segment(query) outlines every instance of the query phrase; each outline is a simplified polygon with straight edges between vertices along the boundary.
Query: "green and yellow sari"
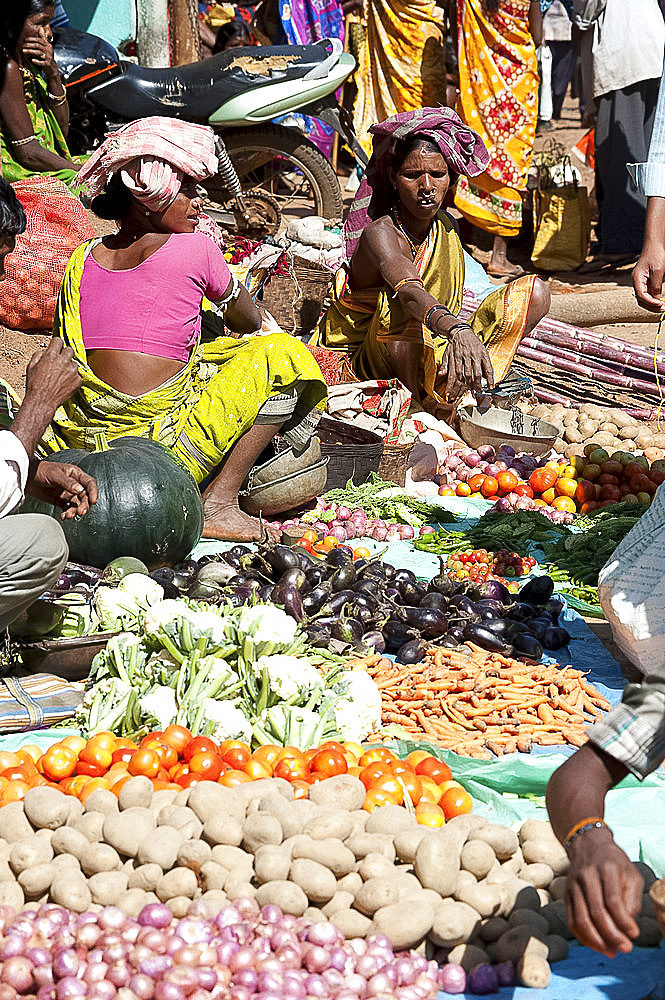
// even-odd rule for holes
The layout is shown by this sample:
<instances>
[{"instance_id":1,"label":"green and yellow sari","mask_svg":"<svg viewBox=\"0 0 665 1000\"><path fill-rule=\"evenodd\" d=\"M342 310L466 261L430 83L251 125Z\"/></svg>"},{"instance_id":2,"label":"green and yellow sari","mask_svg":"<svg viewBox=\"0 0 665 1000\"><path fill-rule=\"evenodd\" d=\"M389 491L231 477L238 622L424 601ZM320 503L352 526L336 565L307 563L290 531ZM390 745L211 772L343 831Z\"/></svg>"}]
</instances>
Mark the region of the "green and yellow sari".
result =
<instances>
[{"instance_id":1,"label":"green and yellow sari","mask_svg":"<svg viewBox=\"0 0 665 1000\"><path fill-rule=\"evenodd\" d=\"M101 434L109 440L126 435L148 437L162 442L200 483L215 469L236 441L256 423L282 423L281 434L296 451L302 450L315 432L327 397L327 389L317 365L307 348L294 338L282 333L238 339L223 336L204 342L200 338L184 368L162 385L138 397L127 396L98 379L87 363L80 318L80 287L86 256L95 241L86 242L75 251L66 270L57 303L53 333L74 350L83 384L57 412L41 443L47 454L67 448L94 450Z\"/></svg>"},{"instance_id":2,"label":"green and yellow sari","mask_svg":"<svg viewBox=\"0 0 665 1000\"><path fill-rule=\"evenodd\" d=\"M50 106L47 94L47 85L43 78L25 68L21 68L26 105L32 124L34 134L41 146L52 152L78 164L79 160L72 157L59 124ZM22 166L13 156L13 146L0 116L0 156L2 168L2 176L11 183L34 176L34 172ZM75 190L73 183L78 168L55 171L39 171L40 176L50 176L63 181L70 189ZM85 159L81 157L80 164Z\"/></svg>"},{"instance_id":3,"label":"green and yellow sari","mask_svg":"<svg viewBox=\"0 0 665 1000\"><path fill-rule=\"evenodd\" d=\"M446 338L434 338L428 328L407 313L389 286L356 291L350 287L348 268L342 267L337 273L329 308L314 334L311 343L331 349L350 352L351 367L360 379L388 379L396 376L386 344L391 341L415 341L423 344L422 380L426 393L440 404L444 404L445 385L438 374L447 344ZM499 288L484 299L468 322L486 346L492 362L497 383L506 374L525 329L536 275L528 275ZM463 302L465 269L462 246L450 218L441 212L414 262L426 291L458 316Z\"/></svg>"}]
</instances>

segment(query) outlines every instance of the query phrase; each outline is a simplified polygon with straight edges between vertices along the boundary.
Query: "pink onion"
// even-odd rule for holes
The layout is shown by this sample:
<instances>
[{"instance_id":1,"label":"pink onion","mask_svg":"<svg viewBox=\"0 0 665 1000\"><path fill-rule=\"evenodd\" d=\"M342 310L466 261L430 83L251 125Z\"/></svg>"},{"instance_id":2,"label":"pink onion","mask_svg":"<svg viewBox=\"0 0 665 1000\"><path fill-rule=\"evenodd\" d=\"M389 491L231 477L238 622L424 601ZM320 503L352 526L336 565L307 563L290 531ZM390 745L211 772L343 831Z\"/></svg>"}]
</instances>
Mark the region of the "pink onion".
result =
<instances>
[{"instance_id":1,"label":"pink onion","mask_svg":"<svg viewBox=\"0 0 665 1000\"><path fill-rule=\"evenodd\" d=\"M348 540L347 530L340 525L330 526L329 534L336 538L338 541L343 542Z\"/></svg>"},{"instance_id":2,"label":"pink onion","mask_svg":"<svg viewBox=\"0 0 665 1000\"><path fill-rule=\"evenodd\" d=\"M490 476L496 477L501 470L497 464L489 464L485 470L486 474Z\"/></svg>"},{"instance_id":3,"label":"pink onion","mask_svg":"<svg viewBox=\"0 0 665 1000\"><path fill-rule=\"evenodd\" d=\"M495 450L491 444L485 444L478 447L477 451L481 458L490 462L494 459L495 455Z\"/></svg>"},{"instance_id":4,"label":"pink onion","mask_svg":"<svg viewBox=\"0 0 665 1000\"><path fill-rule=\"evenodd\" d=\"M351 517L351 512L349 508L345 505L341 505L337 507L336 515L336 519L340 521L346 521Z\"/></svg>"},{"instance_id":5,"label":"pink onion","mask_svg":"<svg viewBox=\"0 0 665 1000\"><path fill-rule=\"evenodd\" d=\"M3 963L0 973L0 982L1 982L11 987L19 993L26 993L34 987L34 980L31 961L24 955L8 957ZM82 991L85 992L85 986Z\"/></svg>"},{"instance_id":6,"label":"pink onion","mask_svg":"<svg viewBox=\"0 0 665 1000\"><path fill-rule=\"evenodd\" d=\"M400 541L401 537L399 530L395 529L390 529L386 534L385 541L389 542Z\"/></svg>"},{"instance_id":7,"label":"pink onion","mask_svg":"<svg viewBox=\"0 0 665 1000\"><path fill-rule=\"evenodd\" d=\"M476 468L480 464L482 460L480 456L477 452L473 451L466 456L465 460L467 467L472 468Z\"/></svg>"},{"instance_id":8,"label":"pink onion","mask_svg":"<svg viewBox=\"0 0 665 1000\"><path fill-rule=\"evenodd\" d=\"M401 538L402 539L406 540L414 538L415 534L413 527L409 525L399 525L397 529Z\"/></svg>"},{"instance_id":9,"label":"pink onion","mask_svg":"<svg viewBox=\"0 0 665 1000\"><path fill-rule=\"evenodd\" d=\"M382 542L386 540L387 532L387 528L378 526L371 530L370 537L377 541Z\"/></svg>"},{"instance_id":10,"label":"pink onion","mask_svg":"<svg viewBox=\"0 0 665 1000\"><path fill-rule=\"evenodd\" d=\"M442 967L439 973L439 984L441 989L446 993L454 995L460 994L464 992L466 988L466 973L461 965L450 963Z\"/></svg>"}]
</instances>

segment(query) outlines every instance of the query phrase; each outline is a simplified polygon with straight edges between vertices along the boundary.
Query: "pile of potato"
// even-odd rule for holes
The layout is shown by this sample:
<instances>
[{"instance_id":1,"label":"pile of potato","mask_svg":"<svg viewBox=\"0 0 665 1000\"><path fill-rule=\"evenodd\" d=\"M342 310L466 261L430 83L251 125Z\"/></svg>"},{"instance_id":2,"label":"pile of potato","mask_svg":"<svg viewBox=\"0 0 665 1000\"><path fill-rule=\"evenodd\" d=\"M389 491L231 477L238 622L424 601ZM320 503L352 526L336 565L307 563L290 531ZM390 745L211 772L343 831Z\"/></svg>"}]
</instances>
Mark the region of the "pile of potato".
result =
<instances>
[{"instance_id":1,"label":"pile of potato","mask_svg":"<svg viewBox=\"0 0 665 1000\"><path fill-rule=\"evenodd\" d=\"M530 414L553 424L562 430L562 435L554 445L556 451L568 457L582 455L584 446L591 443L603 448L611 454L616 451L632 453L642 451L650 462L665 457L665 433L654 432L647 423L635 419L619 408L603 407L593 404L585 404L578 408L567 408L560 404L539 404L527 409Z\"/></svg>"},{"instance_id":2,"label":"pile of potato","mask_svg":"<svg viewBox=\"0 0 665 1000\"><path fill-rule=\"evenodd\" d=\"M422 948L431 956L446 948L449 961L462 964L468 972L482 962L515 961L523 985L543 988L550 979L549 963L565 958L569 946L563 898L567 857L548 824L530 819L517 832L472 814L459 816L437 830L418 825L406 808L385 805L370 814L362 809L365 787L352 775L339 775L312 786L310 799L293 800L293 786L279 779L266 779L228 788L208 781L179 792L153 789L150 779L135 776L122 788L119 799L106 790L95 790L84 803L45 785L28 790L24 800L0 808L0 904L36 907L49 900L79 913L115 904L134 917L148 902L165 901L177 917L185 916L193 900L204 900L213 916L229 901L253 896L259 905L276 904L283 912L335 923L349 939L383 932L397 949ZM638 944L655 946L661 938L647 895ZM656 876L643 865L649 888Z\"/></svg>"}]
</instances>

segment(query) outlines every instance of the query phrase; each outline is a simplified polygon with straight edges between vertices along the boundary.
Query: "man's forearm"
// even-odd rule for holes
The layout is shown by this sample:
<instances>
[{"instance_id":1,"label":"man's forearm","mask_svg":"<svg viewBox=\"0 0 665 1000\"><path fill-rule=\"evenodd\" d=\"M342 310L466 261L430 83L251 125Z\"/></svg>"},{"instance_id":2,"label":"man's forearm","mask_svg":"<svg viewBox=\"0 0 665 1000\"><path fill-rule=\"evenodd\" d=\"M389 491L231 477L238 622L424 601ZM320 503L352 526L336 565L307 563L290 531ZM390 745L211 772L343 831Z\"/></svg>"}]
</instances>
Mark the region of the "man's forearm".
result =
<instances>
[{"instance_id":1,"label":"man's forearm","mask_svg":"<svg viewBox=\"0 0 665 1000\"><path fill-rule=\"evenodd\" d=\"M53 416L53 407L31 401L26 405L27 397L18 412L11 427L11 431L20 441L29 457L32 457L45 431Z\"/></svg>"},{"instance_id":2,"label":"man's forearm","mask_svg":"<svg viewBox=\"0 0 665 1000\"><path fill-rule=\"evenodd\" d=\"M590 816L604 817L606 793L628 774L626 767L590 743L579 750L554 772L547 788L547 806L552 826L557 837L562 842L576 823Z\"/></svg>"},{"instance_id":3,"label":"man's forearm","mask_svg":"<svg viewBox=\"0 0 665 1000\"><path fill-rule=\"evenodd\" d=\"M661 253L665 253L665 197L649 197L647 201L647 206L643 254L651 248L658 249Z\"/></svg>"}]
</instances>

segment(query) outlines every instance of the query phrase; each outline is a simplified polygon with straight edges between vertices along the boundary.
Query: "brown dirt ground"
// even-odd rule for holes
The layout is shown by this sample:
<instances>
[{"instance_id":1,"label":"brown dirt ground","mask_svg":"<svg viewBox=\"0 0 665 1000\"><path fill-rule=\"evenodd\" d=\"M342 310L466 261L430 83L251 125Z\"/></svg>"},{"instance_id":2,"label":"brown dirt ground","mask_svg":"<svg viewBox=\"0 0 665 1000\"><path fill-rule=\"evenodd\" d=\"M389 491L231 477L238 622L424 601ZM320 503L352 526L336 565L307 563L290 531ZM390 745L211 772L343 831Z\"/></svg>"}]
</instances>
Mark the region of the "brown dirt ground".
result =
<instances>
[{"instance_id":1,"label":"brown dirt ground","mask_svg":"<svg viewBox=\"0 0 665 1000\"><path fill-rule=\"evenodd\" d=\"M611 323L606 322L590 328L603 333L608 333L642 345L653 346L657 328L653 322L634 321L630 318L634 311L628 310L631 267L626 267L604 275L581 275L575 272L557 274L547 279L555 297L596 292L610 293L612 301L616 300L616 315ZM23 396L25 368L32 354L46 345L49 334L43 331L25 332L11 330L0 325L0 377L8 382L19 396ZM568 152L584 133L574 103L567 98L561 121L553 123L555 127L536 138L536 152L554 143L560 143ZM586 619L589 626L621 664L626 664L625 660L612 642L608 622ZM489 256L489 243L479 234L478 245L472 244L469 249L481 263L486 263ZM593 173L573 155L572 160L581 172L591 197L592 209L595 205L593 197ZM527 269L532 269L526 248L515 247L510 256ZM90 213L91 222L100 236L110 231L107 223L102 223ZM345 202L353 199L346 195Z\"/></svg>"}]
</instances>

